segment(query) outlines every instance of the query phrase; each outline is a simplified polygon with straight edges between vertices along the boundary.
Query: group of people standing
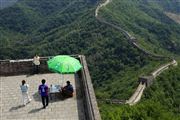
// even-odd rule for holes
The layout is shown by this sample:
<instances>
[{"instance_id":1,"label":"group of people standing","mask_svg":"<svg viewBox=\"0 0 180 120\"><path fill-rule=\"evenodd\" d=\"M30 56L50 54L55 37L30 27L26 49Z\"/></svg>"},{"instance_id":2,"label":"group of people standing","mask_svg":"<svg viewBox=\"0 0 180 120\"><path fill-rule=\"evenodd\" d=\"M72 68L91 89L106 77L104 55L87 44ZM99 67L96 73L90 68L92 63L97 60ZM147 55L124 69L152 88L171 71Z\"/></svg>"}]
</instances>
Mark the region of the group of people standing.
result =
<instances>
[{"instance_id":1,"label":"group of people standing","mask_svg":"<svg viewBox=\"0 0 180 120\"><path fill-rule=\"evenodd\" d=\"M45 78L44 80L43 78L41 82L42 84L38 86L39 95L40 95L42 100L43 108L46 108L48 106L49 102L49 89L47 85L45 84L46 82ZM22 85L20 85L21 90L22 94L22 95L23 104L24 106L31 101L31 99L28 93L29 89L29 85L27 84L25 80L22 80ZM60 90L63 97L73 97L73 91L74 93L73 87L70 83L70 81L65 82L68 84L65 86Z\"/></svg>"},{"instance_id":2,"label":"group of people standing","mask_svg":"<svg viewBox=\"0 0 180 120\"><path fill-rule=\"evenodd\" d=\"M48 85L45 84L46 82L45 78L44 80L43 78L41 82L42 84L38 86L39 95L40 95L42 100L43 108L46 108L48 106L49 102L49 90ZM28 93L29 89L29 85L27 84L25 80L22 80L22 84L20 86L22 94L22 99L24 107L26 104L31 102L31 99ZM72 97L73 95L73 91L74 93L73 87L70 83L70 81L65 82L67 83L67 85L63 87L63 88L59 90L63 97ZM36 54L33 59L33 65L34 67L33 72L34 74L38 74L40 71L39 72L40 62L40 57Z\"/></svg>"},{"instance_id":3,"label":"group of people standing","mask_svg":"<svg viewBox=\"0 0 180 120\"><path fill-rule=\"evenodd\" d=\"M43 78L41 82L42 82L41 86L40 84L38 88L39 93L41 96L42 100L43 108L47 108L45 107L48 106L49 101L48 96L48 86L45 84L46 80L44 79ZM25 106L27 103L31 102L31 99L29 95L29 86L24 79L23 81L22 79L22 84L20 85L22 96L23 105Z\"/></svg>"}]
</instances>

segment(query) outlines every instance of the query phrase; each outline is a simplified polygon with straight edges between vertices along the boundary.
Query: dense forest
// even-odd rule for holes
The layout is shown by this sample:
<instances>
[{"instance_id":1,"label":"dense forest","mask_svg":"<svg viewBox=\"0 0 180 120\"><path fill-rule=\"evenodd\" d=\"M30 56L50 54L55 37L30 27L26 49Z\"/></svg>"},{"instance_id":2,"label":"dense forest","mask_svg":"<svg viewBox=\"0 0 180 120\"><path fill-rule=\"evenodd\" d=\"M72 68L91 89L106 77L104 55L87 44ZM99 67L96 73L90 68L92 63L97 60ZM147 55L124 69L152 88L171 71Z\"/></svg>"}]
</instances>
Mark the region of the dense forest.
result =
<instances>
[{"instance_id":1,"label":"dense forest","mask_svg":"<svg viewBox=\"0 0 180 120\"><path fill-rule=\"evenodd\" d=\"M148 57L128 43L127 38L120 32L100 22L95 18L94 13L97 6L102 1L92 0L23 0L18 0L17 3L10 7L0 10L0 59L8 59L31 58L36 54L43 56L62 54L84 54L86 56L97 98L98 99L113 98L125 100L129 98L137 86L138 82L138 76L147 74L159 66L167 61L153 59L152 57ZM138 42L143 48L152 52L168 56L175 56L175 58L179 60L180 46L180 25L175 22L165 15L164 12L171 12L176 14L180 14L180 3L175 1L166 0L157 2L158 1L138 0L114 0L107 6L100 10L100 16L107 21L122 27L133 35L138 39ZM135 120L152 119L156 120L169 119L178 119L180 111L179 103L180 99L179 88L180 70L178 67L174 69L173 68L165 72L155 81L151 87L146 90L141 102L134 106L122 105L114 105L107 103L99 103L101 115L104 120L117 120L121 119L126 120L131 119Z\"/></svg>"},{"instance_id":2,"label":"dense forest","mask_svg":"<svg viewBox=\"0 0 180 120\"><path fill-rule=\"evenodd\" d=\"M123 105L119 105L105 104L101 103L100 108L100 109L102 113L102 118L105 120L120 120L118 119L127 120L131 120L129 119L138 120L179 120L180 116L179 114L180 112L180 97L179 93L180 89L180 68L176 67L175 69L173 68L161 74L153 84L150 88L147 89L145 93L141 102L134 106Z\"/></svg>"},{"instance_id":3,"label":"dense forest","mask_svg":"<svg viewBox=\"0 0 180 120\"><path fill-rule=\"evenodd\" d=\"M180 41L179 43L180 35L179 37L180 29L180 25L175 22L164 14L165 11L172 11L176 13L180 14L180 3L178 2L168 2L166 3L170 3L167 5L165 4L166 2L151 2L140 0L141 1L121 0L122 1L113 0L113 2L103 9L102 10L102 17L109 21L110 22L119 25L125 29L133 34L138 40L142 46L143 47L148 50L157 53L163 54L167 50L174 53L179 54L180 52ZM167 7L162 8L162 6L166 6Z\"/></svg>"}]
</instances>

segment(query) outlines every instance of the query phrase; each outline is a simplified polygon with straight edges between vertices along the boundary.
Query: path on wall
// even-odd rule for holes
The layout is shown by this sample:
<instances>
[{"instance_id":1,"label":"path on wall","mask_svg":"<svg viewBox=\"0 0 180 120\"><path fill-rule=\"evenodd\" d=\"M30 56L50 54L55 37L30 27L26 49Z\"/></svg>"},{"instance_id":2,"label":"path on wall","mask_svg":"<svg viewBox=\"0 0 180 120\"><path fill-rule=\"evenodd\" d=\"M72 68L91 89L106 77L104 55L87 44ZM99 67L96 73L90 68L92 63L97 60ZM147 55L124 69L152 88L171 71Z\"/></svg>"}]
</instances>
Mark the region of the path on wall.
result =
<instances>
[{"instance_id":1,"label":"path on wall","mask_svg":"<svg viewBox=\"0 0 180 120\"><path fill-rule=\"evenodd\" d=\"M131 44L136 48L145 54L145 55L150 56L157 59L167 59L171 61L154 70L148 77L155 78L161 73L165 70L169 68L169 66L176 65L177 65L177 61L167 56L163 56L152 53L146 50L139 46L137 42L138 42L136 38L132 36L129 32L120 27L120 26L112 24L113 23L108 22L99 16L99 10L103 7L104 7L109 4L113 0L106 0L106 1L98 5L95 11L95 15L96 19L102 23L107 25L117 30L118 30L123 33ZM137 88L131 97L127 100L110 99L105 99L104 101L111 103L120 104L126 104L133 105L140 101L142 94L143 96L143 91L145 90L146 86L147 85L141 82L140 82Z\"/></svg>"}]
</instances>

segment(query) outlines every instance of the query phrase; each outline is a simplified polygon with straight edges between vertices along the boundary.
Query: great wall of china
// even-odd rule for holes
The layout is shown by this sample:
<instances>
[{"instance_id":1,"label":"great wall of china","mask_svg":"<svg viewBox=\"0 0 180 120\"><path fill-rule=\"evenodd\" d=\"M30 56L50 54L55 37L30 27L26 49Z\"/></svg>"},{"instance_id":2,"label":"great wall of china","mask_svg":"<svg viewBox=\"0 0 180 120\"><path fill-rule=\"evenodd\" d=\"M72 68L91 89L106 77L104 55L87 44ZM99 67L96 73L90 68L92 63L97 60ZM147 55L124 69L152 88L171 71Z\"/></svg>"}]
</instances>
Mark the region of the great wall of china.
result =
<instances>
[{"instance_id":1,"label":"great wall of china","mask_svg":"<svg viewBox=\"0 0 180 120\"><path fill-rule=\"evenodd\" d=\"M114 104L125 104L134 105L140 101L144 91L146 87L150 86L155 78L161 73L165 70L169 68L171 66L175 66L177 65L177 61L169 57L158 55L150 52L146 50L139 46L137 42L138 42L136 38L131 35L130 33L119 26L108 22L99 16L99 11L102 7L106 7L112 0L106 0L106 1L98 5L95 11L95 16L98 21L111 27L123 33L131 44L136 48L145 54L145 55L150 56L157 59L167 59L171 61L167 63L156 69L151 73L147 76L139 77L139 84L137 88L131 97L127 100L109 99L105 99L104 101Z\"/></svg>"}]
</instances>

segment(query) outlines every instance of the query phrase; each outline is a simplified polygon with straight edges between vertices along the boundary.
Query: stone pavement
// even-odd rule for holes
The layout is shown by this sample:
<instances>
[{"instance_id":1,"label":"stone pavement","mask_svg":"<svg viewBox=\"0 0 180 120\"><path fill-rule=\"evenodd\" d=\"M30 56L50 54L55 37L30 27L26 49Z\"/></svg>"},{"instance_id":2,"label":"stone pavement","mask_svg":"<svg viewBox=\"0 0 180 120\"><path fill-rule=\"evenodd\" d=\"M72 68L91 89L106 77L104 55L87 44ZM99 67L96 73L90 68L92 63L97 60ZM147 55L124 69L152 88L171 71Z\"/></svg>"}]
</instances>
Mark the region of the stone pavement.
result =
<instances>
[{"instance_id":1,"label":"stone pavement","mask_svg":"<svg viewBox=\"0 0 180 120\"><path fill-rule=\"evenodd\" d=\"M63 76L59 74L52 73L48 74L41 74L29 76L23 75L18 76L0 77L0 116L1 120L6 120L10 119L19 120L85 120L85 117L83 103L82 97L79 89L80 89L79 81L77 79L75 82L75 78L73 74L71 75L63 75L64 77ZM42 79L46 79L46 83L50 86L50 84L56 84L65 85L67 80L71 81L75 89L75 93L73 97L63 100L61 99L57 96L53 96L52 101L51 99L49 105L46 109L42 109L42 105L40 96L38 94L38 85L42 83L41 82ZM30 87L29 90L29 94L32 100L31 102L24 107L22 105L22 100L21 96L20 87L21 82L24 78Z\"/></svg>"}]
</instances>

